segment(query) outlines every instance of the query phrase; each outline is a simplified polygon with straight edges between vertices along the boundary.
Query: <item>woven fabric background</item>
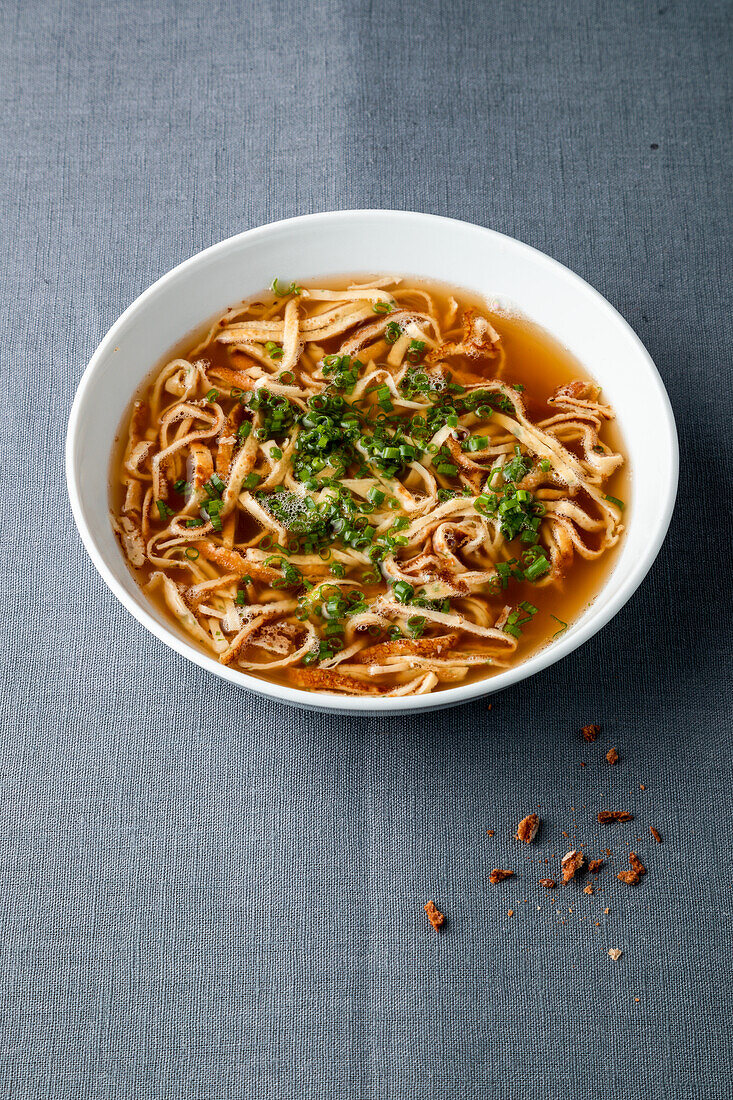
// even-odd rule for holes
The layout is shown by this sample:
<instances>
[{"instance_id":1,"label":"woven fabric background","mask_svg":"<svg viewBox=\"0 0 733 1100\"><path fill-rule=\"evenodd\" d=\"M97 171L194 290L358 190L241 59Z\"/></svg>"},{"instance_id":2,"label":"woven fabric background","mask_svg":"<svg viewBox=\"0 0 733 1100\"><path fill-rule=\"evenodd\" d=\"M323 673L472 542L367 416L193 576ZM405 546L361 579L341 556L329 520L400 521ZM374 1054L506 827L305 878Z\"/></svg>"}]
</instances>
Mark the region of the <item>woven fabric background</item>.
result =
<instances>
[{"instance_id":1,"label":"woven fabric background","mask_svg":"<svg viewBox=\"0 0 733 1100\"><path fill-rule=\"evenodd\" d=\"M0 274L4 522L0 766L0 1099L229 1100L236 1098L434 1098L448 1100L628 1097L727 1100L733 1093L731 1054L730 422L731 410L730 214L731 8L721 0L453 0L158 1L8 0L0 8L2 270ZM158 644L114 601L83 552L67 503L61 457L68 409L84 366L111 321L157 276L200 249L246 227L309 211L375 205L455 215L519 237L579 271L620 309L648 346L672 395L682 442L681 491L669 538L647 581L614 623L562 664L484 703L417 719L356 720L297 713L219 683ZM574 840L615 852L592 898L577 883L547 896L535 883ZM512 836L519 816L539 804L546 824L535 849L520 852ZM615 880L632 840L650 869L637 890ZM632 809L635 823L603 833L594 816L601 805ZM449 915L448 930L436 936L422 910L430 897ZM587 746L576 732L586 721L603 723L602 740ZM521 868L521 878L491 888L491 867ZM622 754L614 770L603 759L611 744Z\"/></svg>"}]
</instances>

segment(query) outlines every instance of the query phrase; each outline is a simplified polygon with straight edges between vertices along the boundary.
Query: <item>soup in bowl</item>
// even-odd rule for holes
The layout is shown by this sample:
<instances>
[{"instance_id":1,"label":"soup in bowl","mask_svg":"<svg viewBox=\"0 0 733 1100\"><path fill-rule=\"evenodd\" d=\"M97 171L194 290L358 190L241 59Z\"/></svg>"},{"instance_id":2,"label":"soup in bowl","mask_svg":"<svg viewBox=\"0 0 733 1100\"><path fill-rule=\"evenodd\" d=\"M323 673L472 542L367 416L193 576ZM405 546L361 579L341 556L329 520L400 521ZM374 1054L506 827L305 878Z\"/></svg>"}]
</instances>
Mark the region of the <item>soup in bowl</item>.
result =
<instances>
[{"instance_id":1,"label":"soup in bowl","mask_svg":"<svg viewBox=\"0 0 733 1100\"><path fill-rule=\"evenodd\" d=\"M623 415L630 402L618 376L634 377L656 405L663 486L655 533L644 549L642 571L649 567L667 525L676 483L676 440L665 392L642 346L617 314L580 280L530 249L485 230L419 215L366 212L299 219L242 235L183 264L139 299L103 342L80 388L69 431L69 483L77 521L98 565L128 607L168 643L217 673L263 693L321 708L410 710L451 704L506 684L561 657L606 620L644 575L627 551L652 485L640 484L637 461L652 444ZM85 433L79 417L106 393L108 478L103 552L99 514L91 531L86 521L103 459L103 432ZM395 273L400 243L414 274ZM96 455L93 476L84 467L83 448ZM308 267L294 257L314 252Z\"/></svg>"}]
</instances>

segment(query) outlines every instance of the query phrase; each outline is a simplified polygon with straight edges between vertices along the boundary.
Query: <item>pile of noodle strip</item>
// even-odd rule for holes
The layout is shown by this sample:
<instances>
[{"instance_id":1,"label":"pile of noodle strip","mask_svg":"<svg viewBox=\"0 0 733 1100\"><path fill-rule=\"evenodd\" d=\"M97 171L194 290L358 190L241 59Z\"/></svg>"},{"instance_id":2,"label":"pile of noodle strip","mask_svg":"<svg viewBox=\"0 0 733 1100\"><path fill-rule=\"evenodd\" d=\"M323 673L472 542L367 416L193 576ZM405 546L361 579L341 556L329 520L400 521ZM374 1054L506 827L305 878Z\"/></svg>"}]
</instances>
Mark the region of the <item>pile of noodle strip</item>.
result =
<instances>
[{"instance_id":1,"label":"pile of noodle strip","mask_svg":"<svg viewBox=\"0 0 733 1100\"><path fill-rule=\"evenodd\" d=\"M189 638L228 665L308 689L350 695L416 696L504 666L513 659L521 637L505 576L518 554L494 506L507 488L501 473L521 456L511 491L526 496L539 520L533 553L537 586L557 584L576 558L597 559L617 543L622 531L620 506L604 494L604 484L624 460L598 437L604 423L614 416L593 385L580 381L560 388L549 401L554 414L533 424L520 390L501 380L505 365L501 340L486 317L452 303L440 316L428 291L385 279L336 290L291 288L284 296L262 295L224 313L187 357L167 362L132 413L120 474L124 495L113 522L130 563ZM351 442L354 465L326 464L311 478L297 474L303 419L319 399L334 397L364 417L364 434ZM288 515L325 514L340 495L360 517L380 551L342 541L334 529L325 547L293 533ZM368 451L369 426L385 407L392 430L400 417L403 437L416 445L397 472L386 472ZM439 423L430 438L412 439L411 425L454 391L464 399L479 391L484 402ZM269 438L264 407L286 409L285 428ZM349 384L339 389L333 362L351 369ZM409 386L410 372L420 374L422 389Z\"/></svg>"}]
</instances>

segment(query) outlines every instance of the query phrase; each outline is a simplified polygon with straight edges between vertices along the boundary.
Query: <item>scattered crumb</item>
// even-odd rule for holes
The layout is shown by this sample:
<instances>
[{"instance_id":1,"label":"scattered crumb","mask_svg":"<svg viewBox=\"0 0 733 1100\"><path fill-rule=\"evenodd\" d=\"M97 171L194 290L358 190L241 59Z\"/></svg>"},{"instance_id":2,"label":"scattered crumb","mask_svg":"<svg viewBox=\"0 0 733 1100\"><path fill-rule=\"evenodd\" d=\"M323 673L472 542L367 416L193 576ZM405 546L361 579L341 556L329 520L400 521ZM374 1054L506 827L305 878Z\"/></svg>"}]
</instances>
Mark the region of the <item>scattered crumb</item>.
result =
<instances>
[{"instance_id":1,"label":"scattered crumb","mask_svg":"<svg viewBox=\"0 0 733 1100\"><path fill-rule=\"evenodd\" d=\"M632 851L629 854L629 862L633 870L639 875L646 874L646 868L636 853Z\"/></svg>"},{"instance_id":2,"label":"scattered crumb","mask_svg":"<svg viewBox=\"0 0 733 1100\"><path fill-rule=\"evenodd\" d=\"M606 759L609 765L616 765L619 760L619 755L618 751L615 747L611 747L606 754Z\"/></svg>"},{"instance_id":3,"label":"scattered crumb","mask_svg":"<svg viewBox=\"0 0 733 1100\"><path fill-rule=\"evenodd\" d=\"M495 831L493 830L487 830L487 834L489 837L493 837L495 835Z\"/></svg>"},{"instance_id":4,"label":"scattered crumb","mask_svg":"<svg viewBox=\"0 0 733 1100\"><path fill-rule=\"evenodd\" d=\"M562 859L563 882L566 883L572 879L585 862L582 853L576 850L571 850Z\"/></svg>"},{"instance_id":5,"label":"scattered crumb","mask_svg":"<svg viewBox=\"0 0 733 1100\"><path fill-rule=\"evenodd\" d=\"M623 871L617 874L617 878L626 884L631 885L636 885L640 880L640 874L632 870L630 871Z\"/></svg>"},{"instance_id":6,"label":"scattered crumb","mask_svg":"<svg viewBox=\"0 0 733 1100\"><path fill-rule=\"evenodd\" d=\"M520 821L515 835L517 839L528 844L534 839L539 829L540 820L536 812L526 816Z\"/></svg>"},{"instance_id":7,"label":"scattered crumb","mask_svg":"<svg viewBox=\"0 0 733 1100\"><path fill-rule=\"evenodd\" d=\"M605 909L604 907L604 915L608 915L610 912L610 908L606 907Z\"/></svg>"},{"instance_id":8,"label":"scattered crumb","mask_svg":"<svg viewBox=\"0 0 733 1100\"><path fill-rule=\"evenodd\" d=\"M595 859L588 862L588 870L593 873L598 873L604 865L605 861L602 859Z\"/></svg>"},{"instance_id":9,"label":"scattered crumb","mask_svg":"<svg viewBox=\"0 0 733 1100\"><path fill-rule=\"evenodd\" d=\"M643 792L644 791L646 790L646 786L644 784L640 784L640 788Z\"/></svg>"},{"instance_id":10,"label":"scattered crumb","mask_svg":"<svg viewBox=\"0 0 733 1100\"><path fill-rule=\"evenodd\" d=\"M593 895L594 893L594 889L592 885L591 884L587 884L584 888L584 893L588 895Z\"/></svg>"},{"instance_id":11,"label":"scattered crumb","mask_svg":"<svg viewBox=\"0 0 733 1100\"><path fill-rule=\"evenodd\" d=\"M496 884L510 877L513 877L514 873L512 870L502 869L493 869L490 874L489 880L492 884Z\"/></svg>"},{"instance_id":12,"label":"scattered crumb","mask_svg":"<svg viewBox=\"0 0 733 1100\"><path fill-rule=\"evenodd\" d=\"M426 903L424 907L431 925L437 930L441 928L444 924L446 919L443 913L438 910L432 900L431 900Z\"/></svg>"},{"instance_id":13,"label":"scattered crumb","mask_svg":"<svg viewBox=\"0 0 733 1100\"><path fill-rule=\"evenodd\" d=\"M635 1002L639 1003L640 999L639 997L635 997Z\"/></svg>"},{"instance_id":14,"label":"scattered crumb","mask_svg":"<svg viewBox=\"0 0 733 1100\"><path fill-rule=\"evenodd\" d=\"M618 948L612 948L608 950L608 954L614 961L618 961L622 955L622 950Z\"/></svg>"},{"instance_id":15,"label":"scattered crumb","mask_svg":"<svg viewBox=\"0 0 733 1100\"><path fill-rule=\"evenodd\" d=\"M539 879L539 884L547 889L551 889L556 888L557 884L555 880L550 878L545 878L540 880Z\"/></svg>"},{"instance_id":16,"label":"scattered crumb","mask_svg":"<svg viewBox=\"0 0 733 1100\"><path fill-rule=\"evenodd\" d=\"M650 831L656 842L660 844L662 843L662 839L660 834L654 826L650 826Z\"/></svg>"},{"instance_id":17,"label":"scattered crumb","mask_svg":"<svg viewBox=\"0 0 733 1100\"><path fill-rule=\"evenodd\" d=\"M582 727L581 734L585 740L590 743L595 742L601 731L601 727L596 724L590 724Z\"/></svg>"},{"instance_id":18,"label":"scattered crumb","mask_svg":"<svg viewBox=\"0 0 733 1100\"><path fill-rule=\"evenodd\" d=\"M569 834L565 831L563 831L562 834L563 837L568 838L569 836Z\"/></svg>"},{"instance_id":19,"label":"scattered crumb","mask_svg":"<svg viewBox=\"0 0 733 1100\"><path fill-rule=\"evenodd\" d=\"M597 813L597 821L602 824L606 824L614 822L626 822L634 819L631 812L623 810L604 810Z\"/></svg>"},{"instance_id":20,"label":"scattered crumb","mask_svg":"<svg viewBox=\"0 0 733 1100\"><path fill-rule=\"evenodd\" d=\"M507 912L508 917L512 917L514 914L514 910L512 909L508 909Z\"/></svg>"},{"instance_id":21,"label":"scattered crumb","mask_svg":"<svg viewBox=\"0 0 733 1100\"><path fill-rule=\"evenodd\" d=\"M489 703L487 707L488 710L491 710L492 708L492 703Z\"/></svg>"}]
</instances>

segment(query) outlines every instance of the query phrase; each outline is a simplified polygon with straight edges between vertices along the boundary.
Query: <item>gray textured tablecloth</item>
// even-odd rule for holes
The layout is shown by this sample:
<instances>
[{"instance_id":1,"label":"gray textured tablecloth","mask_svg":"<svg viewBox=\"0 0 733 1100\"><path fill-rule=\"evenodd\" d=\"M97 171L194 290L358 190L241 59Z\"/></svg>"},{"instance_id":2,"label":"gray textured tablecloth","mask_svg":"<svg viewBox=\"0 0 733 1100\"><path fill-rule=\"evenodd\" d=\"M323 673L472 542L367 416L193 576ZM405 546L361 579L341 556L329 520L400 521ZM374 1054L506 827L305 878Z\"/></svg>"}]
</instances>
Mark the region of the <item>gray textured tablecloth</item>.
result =
<instances>
[{"instance_id":1,"label":"gray textured tablecloth","mask_svg":"<svg viewBox=\"0 0 733 1100\"><path fill-rule=\"evenodd\" d=\"M733 1096L731 1068L730 435L730 8L718 0L369 3L7 0L0 9L2 275L3 583L0 767L0 1098L516 1098L715 1098ZM355 206L401 207L459 216L520 237L577 270L625 314L653 354L676 407L682 447L681 491L670 537L644 586L610 626L565 662L485 703L420 718L368 721L296 713L219 683L157 643L114 601L87 559L73 525L63 483L62 448L68 409L83 367L112 320L156 277L197 250L237 231L286 215ZM574 839L615 853L592 898L577 884L547 896L535 882ZM519 815L539 804L545 825L536 849L521 851L511 837ZM636 890L615 880L632 839L650 870ZM636 813L635 823L602 833L594 812L615 803ZM422 909L430 897L449 915L448 930L437 936ZM586 746L576 732L586 721L604 724L602 740ZM491 867L516 866L522 877L492 888ZM622 758L613 770L602 755L614 744Z\"/></svg>"}]
</instances>

